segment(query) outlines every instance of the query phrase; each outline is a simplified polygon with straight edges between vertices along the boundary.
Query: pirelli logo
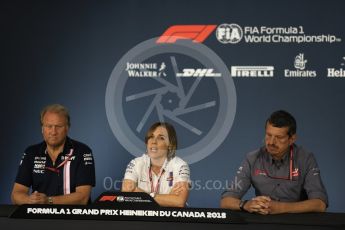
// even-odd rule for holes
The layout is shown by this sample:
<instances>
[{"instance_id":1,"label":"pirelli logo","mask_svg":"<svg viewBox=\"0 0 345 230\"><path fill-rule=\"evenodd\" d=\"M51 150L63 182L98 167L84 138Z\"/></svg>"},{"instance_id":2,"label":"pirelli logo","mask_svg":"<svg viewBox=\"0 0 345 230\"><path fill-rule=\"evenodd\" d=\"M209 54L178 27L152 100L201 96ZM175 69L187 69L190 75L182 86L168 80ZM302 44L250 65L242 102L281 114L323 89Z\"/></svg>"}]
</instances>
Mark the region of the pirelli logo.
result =
<instances>
[{"instance_id":1,"label":"pirelli logo","mask_svg":"<svg viewBox=\"0 0 345 230\"><path fill-rule=\"evenodd\" d=\"M231 76L234 77L273 77L274 75L274 67L272 66L232 66L231 69Z\"/></svg>"}]
</instances>

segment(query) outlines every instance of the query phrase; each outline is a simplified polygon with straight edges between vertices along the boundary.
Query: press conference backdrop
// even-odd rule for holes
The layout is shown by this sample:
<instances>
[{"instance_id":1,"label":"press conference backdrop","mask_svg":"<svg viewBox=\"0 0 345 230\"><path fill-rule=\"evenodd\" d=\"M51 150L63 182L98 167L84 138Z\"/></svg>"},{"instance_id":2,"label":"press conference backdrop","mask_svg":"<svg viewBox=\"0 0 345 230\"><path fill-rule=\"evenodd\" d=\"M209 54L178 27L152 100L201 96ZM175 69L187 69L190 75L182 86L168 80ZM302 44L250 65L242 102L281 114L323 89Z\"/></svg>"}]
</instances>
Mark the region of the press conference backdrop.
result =
<instances>
[{"instance_id":1,"label":"press conference backdrop","mask_svg":"<svg viewBox=\"0 0 345 230\"><path fill-rule=\"evenodd\" d=\"M39 119L40 109L49 103L61 103L69 108L72 120L70 136L88 144L93 149L96 165L97 184L93 191L93 199L103 191L120 189L122 178L128 161L144 152L144 135L150 124L158 120L168 121L176 127L179 141L178 155L190 163L192 183L192 189L188 202L191 207L219 207L220 196L225 187L241 185L238 181L228 181L236 171L246 153L263 145L265 119L275 110L284 109L292 113L298 121L298 143L313 151L318 161L323 179L330 199L329 211L345 212L344 154L345 126L345 42L343 1L275 1L271 0L251 1L193 1L139 1L2 1L1 6L1 105L0 172L1 191L0 203L10 203L10 194L18 165L25 147L42 141Z\"/></svg>"}]
</instances>

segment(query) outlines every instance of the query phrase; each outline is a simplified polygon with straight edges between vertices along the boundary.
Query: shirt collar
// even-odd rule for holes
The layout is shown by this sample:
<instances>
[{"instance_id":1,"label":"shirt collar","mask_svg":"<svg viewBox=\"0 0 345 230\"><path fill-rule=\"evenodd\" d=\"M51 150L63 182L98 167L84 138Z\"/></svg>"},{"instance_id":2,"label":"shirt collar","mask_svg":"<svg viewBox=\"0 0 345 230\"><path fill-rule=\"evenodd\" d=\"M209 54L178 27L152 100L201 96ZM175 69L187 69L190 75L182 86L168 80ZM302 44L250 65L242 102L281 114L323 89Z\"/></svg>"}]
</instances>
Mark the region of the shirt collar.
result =
<instances>
[{"instance_id":1,"label":"shirt collar","mask_svg":"<svg viewBox=\"0 0 345 230\"><path fill-rule=\"evenodd\" d=\"M150 168L151 165L150 158L146 153L144 155L145 159L145 163L148 169L149 168ZM169 162L170 161L166 158L162 166L162 169L166 170L167 166Z\"/></svg>"},{"instance_id":2,"label":"shirt collar","mask_svg":"<svg viewBox=\"0 0 345 230\"><path fill-rule=\"evenodd\" d=\"M66 155L70 153L70 149L74 148L73 147L72 141L67 135L66 137L65 143L64 145L63 152L59 153L59 155L61 154ZM46 155L48 154L47 149L47 145L45 141L44 144L44 154Z\"/></svg>"},{"instance_id":3,"label":"shirt collar","mask_svg":"<svg viewBox=\"0 0 345 230\"><path fill-rule=\"evenodd\" d=\"M289 161L290 156L289 152L290 154L290 146L288 149L284 154L283 157L279 160L277 160L273 159L273 158L270 153L269 154L264 146L262 149L264 153L266 162L270 163L272 165L274 164L279 165L277 164L282 165Z\"/></svg>"}]
</instances>

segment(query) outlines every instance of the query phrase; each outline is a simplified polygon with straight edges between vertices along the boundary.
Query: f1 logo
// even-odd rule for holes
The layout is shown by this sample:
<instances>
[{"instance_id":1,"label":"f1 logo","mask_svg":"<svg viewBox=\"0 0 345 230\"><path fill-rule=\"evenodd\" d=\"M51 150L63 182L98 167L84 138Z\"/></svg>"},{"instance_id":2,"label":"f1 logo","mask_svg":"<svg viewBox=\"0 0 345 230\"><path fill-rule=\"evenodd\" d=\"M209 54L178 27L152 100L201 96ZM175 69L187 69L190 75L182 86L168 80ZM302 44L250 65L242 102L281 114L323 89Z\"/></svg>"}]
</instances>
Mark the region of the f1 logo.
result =
<instances>
[{"instance_id":1,"label":"f1 logo","mask_svg":"<svg viewBox=\"0 0 345 230\"><path fill-rule=\"evenodd\" d=\"M159 43L175 43L177 40L182 39L190 39L194 41L192 42L202 43L210 34L216 27L216 25L175 25L170 27L160 36L156 42Z\"/></svg>"},{"instance_id":2,"label":"f1 logo","mask_svg":"<svg viewBox=\"0 0 345 230\"><path fill-rule=\"evenodd\" d=\"M116 198L116 196L108 195L104 195L106 196L103 196L98 200L104 202L105 201L109 201L113 202Z\"/></svg>"}]
</instances>

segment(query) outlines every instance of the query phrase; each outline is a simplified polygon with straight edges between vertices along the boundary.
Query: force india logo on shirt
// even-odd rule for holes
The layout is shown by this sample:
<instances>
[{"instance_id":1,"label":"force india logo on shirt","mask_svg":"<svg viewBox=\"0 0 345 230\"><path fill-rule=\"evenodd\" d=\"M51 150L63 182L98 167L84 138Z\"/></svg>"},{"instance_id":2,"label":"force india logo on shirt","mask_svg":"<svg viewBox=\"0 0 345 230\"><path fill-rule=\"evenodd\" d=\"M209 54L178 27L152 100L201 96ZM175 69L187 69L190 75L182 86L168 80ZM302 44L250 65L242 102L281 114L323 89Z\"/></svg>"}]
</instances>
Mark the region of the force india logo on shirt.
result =
<instances>
[{"instance_id":1,"label":"force india logo on shirt","mask_svg":"<svg viewBox=\"0 0 345 230\"><path fill-rule=\"evenodd\" d=\"M34 159L34 166L33 173L42 174L43 174L45 170L46 159L45 155L44 157L40 157L36 156Z\"/></svg>"},{"instance_id":2,"label":"force india logo on shirt","mask_svg":"<svg viewBox=\"0 0 345 230\"><path fill-rule=\"evenodd\" d=\"M83 158L85 166L86 165L93 165L93 158L91 153L87 153L89 154L83 154Z\"/></svg>"},{"instance_id":3,"label":"force india logo on shirt","mask_svg":"<svg viewBox=\"0 0 345 230\"><path fill-rule=\"evenodd\" d=\"M40 174L44 174L45 170L46 162L46 156L40 157L41 156L37 156L34 158L34 162L33 173ZM93 163L93 158L91 153L87 154L83 154L83 158L85 166L86 165L92 165ZM66 157L68 156L61 156L61 161L63 161L68 158ZM69 158L69 161L74 161L76 157L75 156L71 156L73 157Z\"/></svg>"}]
</instances>

